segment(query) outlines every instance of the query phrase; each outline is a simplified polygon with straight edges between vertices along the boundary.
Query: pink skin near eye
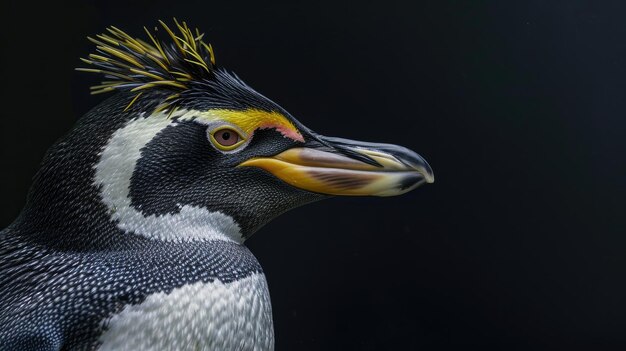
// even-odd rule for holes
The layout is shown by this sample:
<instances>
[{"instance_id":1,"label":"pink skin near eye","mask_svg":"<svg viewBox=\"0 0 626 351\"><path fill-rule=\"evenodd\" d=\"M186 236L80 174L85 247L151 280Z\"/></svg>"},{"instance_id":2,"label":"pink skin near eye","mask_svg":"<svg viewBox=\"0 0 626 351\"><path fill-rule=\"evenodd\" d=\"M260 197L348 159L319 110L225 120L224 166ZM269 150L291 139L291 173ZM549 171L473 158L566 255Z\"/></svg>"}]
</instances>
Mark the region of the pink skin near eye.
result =
<instances>
[{"instance_id":1,"label":"pink skin near eye","mask_svg":"<svg viewBox=\"0 0 626 351\"><path fill-rule=\"evenodd\" d=\"M291 139L295 141L304 142L304 139L300 133L296 131L287 128L281 125L267 124L266 124L259 126L258 130L259 129L271 129L273 128L279 131L283 136Z\"/></svg>"},{"instance_id":2,"label":"pink skin near eye","mask_svg":"<svg viewBox=\"0 0 626 351\"><path fill-rule=\"evenodd\" d=\"M231 146L235 144L240 141L240 137L238 133L232 130L226 129L224 129L219 131L214 134L214 138L220 145L225 146Z\"/></svg>"}]
</instances>

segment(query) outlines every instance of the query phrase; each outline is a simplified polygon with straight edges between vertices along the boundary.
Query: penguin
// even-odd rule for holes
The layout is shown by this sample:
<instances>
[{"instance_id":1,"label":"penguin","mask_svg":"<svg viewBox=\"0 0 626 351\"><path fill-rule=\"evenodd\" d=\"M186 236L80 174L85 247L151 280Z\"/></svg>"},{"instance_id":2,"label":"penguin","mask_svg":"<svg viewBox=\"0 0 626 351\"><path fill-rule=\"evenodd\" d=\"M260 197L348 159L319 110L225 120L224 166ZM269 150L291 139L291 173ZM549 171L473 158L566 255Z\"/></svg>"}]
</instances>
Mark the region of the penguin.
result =
<instances>
[{"instance_id":1,"label":"penguin","mask_svg":"<svg viewBox=\"0 0 626 351\"><path fill-rule=\"evenodd\" d=\"M140 40L113 26L105 33L89 39L97 46L79 70L104 76L102 83L91 88L93 93L115 93L81 117L72 129L48 150L30 188L25 206L15 221L0 232L0 350L274 350L274 334L270 298L262 267L243 242L270 220L295 207L334 196L395 196L434 181L433 170L419 154L400 146L321 136L303 125L281 106L251 88L233 73L217 65L212 46L204 42L201 32L175 20L171 27L163 22Z\"/></svg>"}]
</instances>

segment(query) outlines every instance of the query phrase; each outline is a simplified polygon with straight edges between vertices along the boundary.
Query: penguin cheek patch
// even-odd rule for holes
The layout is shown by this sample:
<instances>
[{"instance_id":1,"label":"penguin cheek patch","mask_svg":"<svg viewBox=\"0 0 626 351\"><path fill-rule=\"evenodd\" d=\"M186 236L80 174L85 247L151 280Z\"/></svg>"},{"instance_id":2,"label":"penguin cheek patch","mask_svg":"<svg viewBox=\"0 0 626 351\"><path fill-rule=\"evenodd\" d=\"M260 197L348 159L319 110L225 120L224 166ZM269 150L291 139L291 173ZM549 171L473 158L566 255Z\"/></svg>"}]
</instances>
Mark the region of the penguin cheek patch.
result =
<instances>
[{"instance_id":1,"label":"penguin cheek patch","mask_svg":"<svg viewBox=\"0 0 626 351\"><path fill-rule=\"evenodd\" d=\"M227 153L235 152L244 147L247 143L247 138L244 137L242 132L235 127L230 125L224 125L217 127L210 130L208 132L209 139L212 145L219 151Z\"/></svg>"}]
</instances>

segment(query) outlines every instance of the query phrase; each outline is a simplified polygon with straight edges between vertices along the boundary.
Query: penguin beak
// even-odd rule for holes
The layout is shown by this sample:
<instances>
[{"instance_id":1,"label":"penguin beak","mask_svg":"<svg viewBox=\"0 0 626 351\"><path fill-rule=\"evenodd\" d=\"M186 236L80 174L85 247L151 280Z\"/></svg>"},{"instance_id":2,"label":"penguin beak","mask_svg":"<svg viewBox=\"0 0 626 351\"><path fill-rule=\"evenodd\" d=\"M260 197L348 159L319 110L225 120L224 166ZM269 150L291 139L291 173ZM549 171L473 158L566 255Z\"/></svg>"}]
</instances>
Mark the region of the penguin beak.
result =
<instances>
[{"instance_id":1,"label":"penguin beak","mask_svg":"<svg viewBox=\"0 0 626 351\"><path fill-rule=\"evenodd\" d=\"M381 144L355 141L346 139L315 136L315 140L307 142L304 146L292 148L272 157L259 157L244 161L240 166L261 168L294 187L321 194L351 196L393 196L402 194L412 190L422 184L435 182L432 169L424 159L416 153L404 147L388 144Z\"/></svg>"}]
</instances>

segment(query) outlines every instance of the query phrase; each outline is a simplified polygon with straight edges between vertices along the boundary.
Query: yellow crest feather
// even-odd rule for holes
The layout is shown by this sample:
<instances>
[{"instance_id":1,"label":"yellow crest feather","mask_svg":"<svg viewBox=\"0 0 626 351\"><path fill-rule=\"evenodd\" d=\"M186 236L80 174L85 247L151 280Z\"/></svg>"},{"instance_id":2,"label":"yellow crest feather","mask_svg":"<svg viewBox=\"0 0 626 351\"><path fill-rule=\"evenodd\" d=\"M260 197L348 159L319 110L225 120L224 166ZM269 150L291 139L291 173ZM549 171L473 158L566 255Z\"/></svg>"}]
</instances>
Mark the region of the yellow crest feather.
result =
<instances>
[{"instance_id":1,"label":"yellow crest feather","mask_svg":"<svg viewBox=\"0 0 626 351\"><path fill-rule=\"evenodd\" d=\"M174 106L181 92L189 88L189 82L210 79L215 69L215 56L211 45L202 41L203 36L197 28L193 33L184 20L181 24L174 18L176 32L169 27L165 22L159 21L161 28L166 32L168 41L162 40L157 36L159 28L155 27L153 32L144 27L148 40L134 38L125 32L113 26L107 28L107 32L88 39L95 44L97 53L90 54L88 59L80 58L84 62L94 68L77 68L79 71L102 74L106 79L99 84L91 87L91 94L96 94L119 90L137 92L136 96L131 100L125 110L129 109L139 98L145 90L155 88L166 89L171 92L156 109L164 110Z\"/></svg>"}]
</instances>

